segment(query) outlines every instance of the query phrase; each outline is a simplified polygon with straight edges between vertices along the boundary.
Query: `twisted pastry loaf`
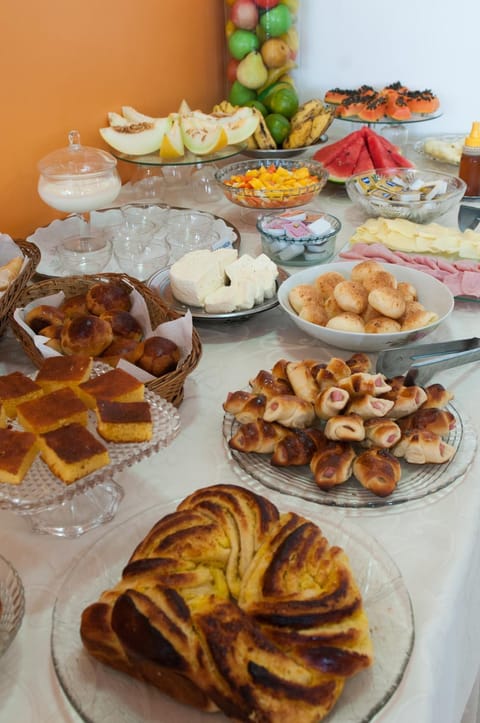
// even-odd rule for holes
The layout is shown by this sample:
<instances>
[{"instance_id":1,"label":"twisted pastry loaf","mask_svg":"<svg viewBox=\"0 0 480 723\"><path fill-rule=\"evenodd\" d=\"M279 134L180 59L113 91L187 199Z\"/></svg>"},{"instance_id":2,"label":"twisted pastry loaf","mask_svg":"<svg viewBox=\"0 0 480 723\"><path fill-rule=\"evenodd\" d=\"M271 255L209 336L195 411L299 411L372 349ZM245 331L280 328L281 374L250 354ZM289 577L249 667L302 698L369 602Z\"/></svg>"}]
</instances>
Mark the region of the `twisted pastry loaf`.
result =
<instances>
[{"instance_id":1,"label":"twisted pastry loaf","mask_svg":"<svg viewBox=\"0 0 480 723\"><path fill-rule=\"evenodd\" d=\"M238 486L218 485L201 489L186 498L173 513L160 520L137 546L116 586L83 611L80 632L87 651L101 662L153 684L175 699L207 711L221 710L235 720L263 723L317 723L332 709L348 677L372 664L372 646L361 596L343 549L330 545L316 525L294 513L280 514L277 508L265 498Z\"/></svg>"}]
</instances>

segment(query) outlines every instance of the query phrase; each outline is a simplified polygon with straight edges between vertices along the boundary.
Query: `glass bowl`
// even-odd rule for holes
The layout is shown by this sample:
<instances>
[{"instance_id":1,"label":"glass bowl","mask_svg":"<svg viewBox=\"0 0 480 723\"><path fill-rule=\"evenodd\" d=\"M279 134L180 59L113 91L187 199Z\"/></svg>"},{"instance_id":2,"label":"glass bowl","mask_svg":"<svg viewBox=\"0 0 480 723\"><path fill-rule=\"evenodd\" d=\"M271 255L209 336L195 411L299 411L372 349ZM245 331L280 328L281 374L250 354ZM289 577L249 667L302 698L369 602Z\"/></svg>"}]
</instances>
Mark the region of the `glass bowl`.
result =
<instances>
[{"instance_id":1,"label":"glass bowl","mask_svg":"<svg viewBox=\"0 0 480 723\"><path fill-rule=\"evenodd\" d=\"M465 182L456 176L434 171L427 171L408 168L390 168L388 169L378 169L350 177L346 182L346 190L350 199L359 206L371 217L397 218L419 223L427 223L449 211L460 202L467 188Z\"/></svg>"},{"instance_id":2,"label":"glass bowl","mask_svg":"<svg viewBox=\"0 0 480 723\"><path fill-rule=\"evenodd\" d=\"M106 267L110 260L112 255L112 246L111 242L104 231L96 229L89 232L81 233L69 236L62 240L58 246L57 250L61 267L64 273L73 275L80 274L95 274L100 272Z\"/></svg>"},{"instance_id":3,"label":"glass bowl","mask_svg":"<svg viewBox=\"0 0 480 723\"><path fill-rule=\"evenodd\" d=\"M264 214L259 217L256 225L261 237L262 247L263 252L275 263L296 266L316 265L327 261L335 254L336 239L341 227L341 221L333 215L323 212L300 212L296 214L289 212L282 214Z\"/></svg>"},{"instance_id":4,"label":"glass bowl","mask_svg":"<svg viewBox=\"0 0 480 723\"><path fill-rule=\"evenodd\" d=\"M266 160L248 160L230 164L217 171L216 178L226 198L237 205L255 210L292 208L308 204L319 194L326 184L328 177L328 173L320 162L309 160L294 160L274 158ZM280 178L269 187L255 188L246 186L239 181L232 180L236 176L243 176L249 172L254 175L263 169L274 173L282 168L286 171L284 178ZM297 184L292 185L292 176L298 174L300 169L307 169L310 180L301 185Z\"/></svg>"},{"instance_id":5,"label":"glass bowl","mask_svg":"<svg viewBox=\"0 0 480 723\"><path fill-rule=\"evenodd\" d=\"M20 627L23 618L25 605L23 584L13 565L0 555L0 656L4 653L11 643Z\"/></svg>"},{"instance_id":6,"label":"glass bowl","mask_svg":"<svg viewBox=\"0 0 480 723\"><path fill-rule=\"evenodd\" d=\"M316 278L329 272L338 272L346 279L350 279L352 269L359 263L355 262L336 262L308 268L291 275L279 288L278 293L279 304L284 311L303 333L323 344L353 352L376 352L384 349L418 341L432 332L447 320L453 310L454 304L453 296L448 287L434 277L415 269L388 264L383 265L384 269L394 274L398 282L406 282L413 285L417 291L419 300L427 310L436 314L435 320L425 326L415 329L385 333L369 333L340 330L316 324L297 314L289 300L290 291L297 286L313 284Z\"/></svg>"}]
</instances>

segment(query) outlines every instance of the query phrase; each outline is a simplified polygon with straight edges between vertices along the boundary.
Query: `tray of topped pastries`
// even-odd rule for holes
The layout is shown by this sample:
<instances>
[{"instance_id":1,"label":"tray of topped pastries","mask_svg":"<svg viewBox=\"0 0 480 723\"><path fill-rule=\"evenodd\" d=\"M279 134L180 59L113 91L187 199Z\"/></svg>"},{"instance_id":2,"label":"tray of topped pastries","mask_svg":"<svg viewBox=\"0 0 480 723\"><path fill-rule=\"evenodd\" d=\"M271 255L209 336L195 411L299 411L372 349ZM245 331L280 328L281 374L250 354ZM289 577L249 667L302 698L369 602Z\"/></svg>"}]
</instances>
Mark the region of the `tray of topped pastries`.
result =
<instances>
[{"instance_id":1,"label":"tray of topped pastries","mask_svg":"<svg viewBox=\"0 0 480 723\"><path fill-rule=\"evenodd\" d=\"M174 406L146 388L144 383L122 368L112 368L80 353L69 356L56 356L45 359L36 373L30 376L18 371L0 376L0 508L26 513L43 510L112 477L117 472L168 445L179 431L179 416Z\"/></svg>"},{"instance_id":2,"label":"tray of topped pastries","mask_svg":"<svg viewBox=\"0 0 480 723\"><path fill-rule=\"evenodd\" d=\"M249 382L249 388L229 392L223 404L224 412L223 433L228 452L236 464L236 470L245 481L253 479L272 489L319 503L352 510L383 509L388 506L425 502L432 495L446 489L462 478L473 458L477 442L475 432L469 420L452 402L453 394L436 382L425 387L405 385L403 375L388 380L385 375L373 372L370 358L365 353L357 353L346 360L334 357L324 364L312 359L296 361L281 359L269 370L260 370Z\"/></svg>"}]
</instances>

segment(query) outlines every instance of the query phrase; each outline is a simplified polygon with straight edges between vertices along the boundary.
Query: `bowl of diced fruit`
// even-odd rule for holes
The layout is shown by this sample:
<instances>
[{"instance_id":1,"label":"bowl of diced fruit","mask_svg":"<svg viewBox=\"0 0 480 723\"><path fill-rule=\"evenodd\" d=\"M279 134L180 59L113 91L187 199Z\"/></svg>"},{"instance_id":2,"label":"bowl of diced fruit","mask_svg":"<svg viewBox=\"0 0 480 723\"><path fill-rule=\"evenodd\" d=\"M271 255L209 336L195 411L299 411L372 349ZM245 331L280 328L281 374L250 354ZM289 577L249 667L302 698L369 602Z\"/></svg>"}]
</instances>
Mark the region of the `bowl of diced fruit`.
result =
<instances>
[{"instance_id":1,"label":"bowl of diced fruit","mask_svg":"<svg viewBox=\"0 0 480 723\"><path fill-rule=\"evenodd\" d=\"M329 175L320 162L304 159L273 159L264 160L250 160L233 163L223 167L215 175L218 183L227 199L236 204L247 208L260 210L292 208L309 204L326 184Z\"/></svg>"}]
</instances>

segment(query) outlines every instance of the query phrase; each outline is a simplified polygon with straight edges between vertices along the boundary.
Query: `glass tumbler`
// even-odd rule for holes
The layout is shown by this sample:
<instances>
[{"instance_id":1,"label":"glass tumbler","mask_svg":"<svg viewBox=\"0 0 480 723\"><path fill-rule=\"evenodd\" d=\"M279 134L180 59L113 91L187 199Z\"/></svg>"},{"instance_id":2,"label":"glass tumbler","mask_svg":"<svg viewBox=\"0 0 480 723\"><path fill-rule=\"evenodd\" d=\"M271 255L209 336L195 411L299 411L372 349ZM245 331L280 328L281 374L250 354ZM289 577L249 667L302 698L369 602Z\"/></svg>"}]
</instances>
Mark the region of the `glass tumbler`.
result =
<instances>
[{"instance_id":1,"label":"glass tumbler","mask_svg":"<svg viewBox=\"0 0 480 723\"><path fill-rule=\"evenodd\" d=\"M112 239L114 257L120 269L129 275L143 281L157 271L170 263L171 252L169 242L155 232L155 225L147 222L143 224L125 225L116 230Z\"/></svg>"},{"instance_id":2,"label":"glass tumbler","mask_svg":"<svg viewBox=\"0 0 480 723\"><path fill-rule=\"evenodd\" d=\"M70 236L63 239L57 248L61 269L66 274L76 275L81 274L95 274L101 272L106 267L110 260L112 255L112 245L110 240L104 232L100 230L91 230L91 231Z\"/></svg>"}]
</instances>

